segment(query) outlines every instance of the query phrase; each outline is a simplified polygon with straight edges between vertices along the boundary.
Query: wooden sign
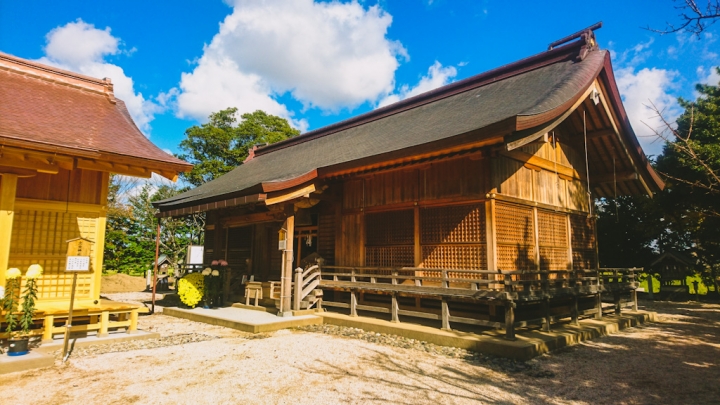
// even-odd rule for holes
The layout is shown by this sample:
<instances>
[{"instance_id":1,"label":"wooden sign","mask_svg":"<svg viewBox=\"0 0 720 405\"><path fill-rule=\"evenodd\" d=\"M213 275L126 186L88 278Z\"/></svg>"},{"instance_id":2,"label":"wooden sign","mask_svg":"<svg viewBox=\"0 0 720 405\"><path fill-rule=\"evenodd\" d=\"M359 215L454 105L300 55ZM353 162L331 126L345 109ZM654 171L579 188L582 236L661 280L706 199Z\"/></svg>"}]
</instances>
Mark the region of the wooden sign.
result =
<instances>
[{"instance_id":1,"label":"wooden sign","mask_svg":"<svg viewBox=\"0 0 720 405\"><path fill-rule=\"evenodd\" d=\"M93 242L88 239L80 237L68 240L66 242L68 245L67 256L90 256L92 246Z\"/></svg>"},{"instance_id":2,"label":"wooden sign","mask_svg":"<svg viewBox=\"0 0 720 405\"><path fill-rule=\"evenodd\" d=\"M82 272L90 270L90 256L68 256L66 263L66 271L71 272Z\"/></svg>"}]
</instances>

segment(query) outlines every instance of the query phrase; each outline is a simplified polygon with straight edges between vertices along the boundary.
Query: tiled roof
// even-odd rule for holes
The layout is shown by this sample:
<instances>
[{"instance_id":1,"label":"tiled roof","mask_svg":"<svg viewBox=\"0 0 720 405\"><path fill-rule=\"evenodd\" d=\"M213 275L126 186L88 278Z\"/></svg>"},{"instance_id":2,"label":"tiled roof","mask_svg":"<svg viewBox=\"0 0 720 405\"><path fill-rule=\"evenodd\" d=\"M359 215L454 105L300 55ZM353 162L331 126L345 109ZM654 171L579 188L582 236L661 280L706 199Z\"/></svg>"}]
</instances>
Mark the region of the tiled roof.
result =
<instances>
[{"instance_id":1,"label":"tiled roof","mask_svg":"<svg viewBox=\"0 0 720 405\"><path fill-rule=\"evenodd\" d=\"M507 69L476 76L435 90L329 127L319 129L256 151L255 157L225 175L179 195L155 204L163 211L264 191L262 186L297 178L311 172L396 151L400 151L439 141L448 144L452 138L495 124L512 120L511 124L514 130L519 117L530 117L550 111L575 97L590 85L602 67L606 51L591 52L581 63L574 60L577 51L558 50L549 55L553 60L525 70L513 65L508 73Z\"/></svg>"},{"instance_id":2,"label":"tiled roof","mask_svg":"<svg viewBox=\"0 0 720 405\"><path fill-rule=\"evenodd\" d=\"M168 170L181 170L191 168L189 164L166 153L149 141L135 125L123 101L114 98L111 81L96 79L0 53L0 144L15 142L32 145L42 150L50 150L54 147L62 147L69 155L73 152L117 155L138 160L138 165L151 161L156 164L169 165Z\"/></svg>"}]
</instances>

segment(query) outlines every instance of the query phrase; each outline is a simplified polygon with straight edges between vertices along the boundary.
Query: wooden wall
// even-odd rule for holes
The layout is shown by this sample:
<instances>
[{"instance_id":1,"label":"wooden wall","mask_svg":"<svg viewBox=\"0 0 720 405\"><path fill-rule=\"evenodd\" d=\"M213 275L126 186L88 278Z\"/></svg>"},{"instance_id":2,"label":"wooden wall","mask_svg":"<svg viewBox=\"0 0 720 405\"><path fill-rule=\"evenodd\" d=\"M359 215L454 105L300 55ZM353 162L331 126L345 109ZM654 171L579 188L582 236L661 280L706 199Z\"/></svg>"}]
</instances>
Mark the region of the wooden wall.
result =
<instances>
[{"instance_id":1,"label":"wooden wall","mask_svg":"<svg viewBox=\"0 0 720 405\"><path fill-rule=\"evenodd\" d=\"M326 229L335 225L335 221L321 220L325 216L339 218L339 226L335 226L335 238L334 261L337 265L391 267L405 266L434 267L443 264L452 268L486 268L487 264L484 202L489 189L489 159L465 157L436 162L418 167L382 172L349 179L338 185L344 192L340 209L326 208L320 214L319 235L331 232ZM318 249L324 251L322 237Z\"/></svg>"},{"instance_id":2,"label":"wooden wall","mask_svg":"<svg viewBox=\"0 0 720 405\"><path fill-rule=\"evenodd\" d=\"M492 160L492 184L497 193L526 200L584 212L589 210L585 169L584 157L568 146L558 142L548 142L534 143L520 148L519 154L500 155ZM522 161L522 153L542 158L548 166L544 168ZM567 172L574 172L574 176L568 176Z\"/></svg>"},{"instance_id":3,"label":"wooden wall","mask_svg":"<svg viewBox=\"0 0 720 405\"><path fill-rule=\"evenodd\" d=\"M71 296L72 275L65 273L67 246L66 241L73 238L83 237L93 241L91 253L91 273L79 273L76 294L78 300L95 300L99 299L106 220L106 203L109 173L77 169L72 171L62 170L57 175L43 174L18 180L15 210L10 248L9 266L20 268L24 273L30 264L39 263L44 269L43 277L39 281L39 292L38 297L41 303L67 300Z\"/></svg>"},{"instance_id":4,"label":"wooden wall","mask_svg":"<svg viewBox=\"0 0 720 405\"><path fill-rule=\"evenodd\" d=\"M319 235L334 235L334 264L352 266L445 268L449 269L556 270L593 267L597 265L594 235L594 220L587 217L589 206L585 183L584 158L566 145L550 141L527 145L517 154L500 153L480 159L467 157L444 160L418 167L381 172L346 179L334 186L343 189L340 207L322 209ZM319 251L323 251L323 244L329 244L327 237L320 241Z\"/></svg>"},{"instance_id":5,"label":"wooden wall","mask_svg":"<svg viewBox=\"0 0 720 405\"><path fill-rule=\"evenodd\" d=\"M71 170L60 169L58 174L39 173L33 177L18 179L16 198L32 199L36 200L70 202L101 205L106 203L103 199L103 193L108 191L103 189L103 179L109 174L96 171L79 169Z\"/></svg>"}]
</instances>

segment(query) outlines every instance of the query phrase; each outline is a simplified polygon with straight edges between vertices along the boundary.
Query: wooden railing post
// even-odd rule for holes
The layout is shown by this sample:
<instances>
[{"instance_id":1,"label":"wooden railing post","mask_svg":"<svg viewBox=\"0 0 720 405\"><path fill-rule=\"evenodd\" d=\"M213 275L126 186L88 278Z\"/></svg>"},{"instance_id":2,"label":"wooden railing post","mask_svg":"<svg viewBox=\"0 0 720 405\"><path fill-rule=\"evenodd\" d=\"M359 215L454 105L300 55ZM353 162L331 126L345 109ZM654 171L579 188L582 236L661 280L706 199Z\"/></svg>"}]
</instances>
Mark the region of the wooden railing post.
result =
<instances>
[{"instance_id":1,"label":"wooden railing post","mask_svg":"<svg viewBox=\"0 0 720 405\"><path fill-rule=\"evenodd\" d=\"M392 317L391 322L395 323L399 322L399 315L398 317L399 308L396 293L392 292L391 309L391 313Z\"/></svg>"},{"instance_id":2,"label":"wooden railing post","mask_svg":"<svg viewBox=\"0 0 720 405\"><path fill-rule=\"evenodd\" d=\"M448 303L445 297L442 297L441 302L441 306L442 330L451 330L449 318L450 316Z\"/></svg>"},{"instance_id":3,"label":"wooden railing post","mask_svg":"<svg viewBox=\"0 0 720 405\"><path fill-rule=\"evenodd\" d=\"M294 291L293 310L300 310L300 306L302 287L302 280L303 282L302 274L303 270L299 267L295 271L295 286Z\"/></svg>"},{"instance_id":4,"label":"wooden railing post","mask_svg":"<svg viewBox=\"0 0 720 405\"><path fill-rule=\"evenodd\" d=\"M350 295L350 316L353 317L357 317L357 294L355 290L351 290Z\"/></svg>"},{"instance_id":5,"label":"wooden railing post","mask_svg":"<svg viewBox=\"0 0 720 405\"><path fill-rule=\"evenodd\" d=\"M548 297L544 297L546 298L543 298L543 304L544 318L545 318L543 327L544 331L549 332L551 329L550 322L551 324L550 305L550 301Z\"/></svg>"},{"instance_id":6,"label":"wooden railing post","mask_svg":"<svg viewBox=\"0 0 720 405\"><path fill-rule=\"evenodd\" d=\"M575 325L579 325L579 319L578 298L577 294L574 294L573 297L571 307L571 320L574 326Z\"/></svg>"},{"instance_id":7,"label":"wooden railing post","mask_svg":"<svg viewBox=\"0 0 720 405\"><path fill-rule=\"evenodd\" d=\"M515 336L514 323L515 323L514 316L514 307L515 305L513 301L506 301L504 306L505 310L505 338L509 340L515 340Z\"/></svg>"},{"instance_id":8,"label":"wooden railing post","mask_svg":"<svg viewBox=\"0 0 720 405\"><path fill-rule=\"evenodd\" d=\"M510 274L505 273L503 276L504 288L506 292L513 292L512 277Z\"/></svg>"},{"instance_id":9,"label":"wooden railing post","mask_svg":"<svg viewBox=\"0 0 720 405\"><path fill-rule=\"evenodd\" d=\"M596 296L596 301L597 311L595 317L597 319L601 319L603 314L602 309L602 292L600 291L599 290Z\"/></svg>"},{"instance_id":10,"label":"wooden railing post","mask_svg":"<svg viewBox=\"0 0 720 405\"><path fill-rule=\"evenodd\" d=\"M442 269L441 274L442 280L441 282L442 288L449 288L448 273L447 269Z\"/></svg>"},{"instance_id":11,"label":"wooden railing post","mask_svg":"<svg viewBox=\"0 0 720 405\"><path fill-rule=\"evenodd\" d=\"M394 285L398 284L397 280L398 274L398 270L396 269L392 269L391 271L391 275L392 279L391 280L391 284Z\"/></svg>"}]
</instances>

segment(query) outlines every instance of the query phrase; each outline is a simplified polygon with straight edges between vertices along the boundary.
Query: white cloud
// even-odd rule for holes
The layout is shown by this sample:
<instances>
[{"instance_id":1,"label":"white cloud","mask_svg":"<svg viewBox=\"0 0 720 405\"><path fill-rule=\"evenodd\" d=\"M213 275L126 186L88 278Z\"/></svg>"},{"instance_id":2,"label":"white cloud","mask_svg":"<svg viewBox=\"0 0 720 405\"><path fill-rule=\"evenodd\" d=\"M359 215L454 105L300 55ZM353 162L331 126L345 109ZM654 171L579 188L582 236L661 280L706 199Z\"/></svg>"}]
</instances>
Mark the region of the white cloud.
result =
<instances>
[{"instance_id":1,"label":"white cloud","mask_svg":"<svg viewBox=\"0 0 720 405\"><path fill-rule=\"evenodd\" d=\"M382 107L413 96L418 95L442 86L450 82L457 74L456 68L452 66L444 67L440 62L436 61L428 68L428 74L420 79L416 86L411 88L407 85L402 86L397 93L387 95L378 103L378 107Z\"/></svg>"},{"instance_id":2,"label":"white cloud","mask_svg":"<svg viewBox=\"0 0 720 405\"><path fill-rule=\"evenodd\" d=\"M97 28L79 19L63 26L57 27L50 31L46 36L45 56L41 58L40 62L56 66L64 69L99 78L110 77L113 83L115 96L124 101L134 121L143 132L147 133L150 128L149 124L161 107L151 101L144 98L142 94L134 91L133 79L125 74L122 68L114 64L104 62L107 56L123 53L131 53L135 50L125 51L120 50L120 39L112 35L109 26L103 30Z\"/></svg>"},{"instance_id":3,"label":"white cloud","mask_svg":"<svg viewBox=\"0 0 720 405\"><path fill-rule=\"evenodd\" d=\"M270 113L288 118L292 116L287 107L278 101L278 97L287 94L302 103L305 108L318 108L329 111L355 107L367 101L374 102L394 89L394 74L402 58L407 59L407 53L400 43L385 38L393 18L376 5L366 8L356 1L342 3L337 1L316 3L311 0L278 0L271 2L236 0L233 4L233 12L221 23L219 31L207 46L193 71L182 75L177 103L178 115L204 120L211 112L230 107L238 107L240 113L262 109Z\"/></svg>"},{"instance_id":4,"label":"white cloud","mask_svg":"<svg viewBox=\"0 0 720 405\"><path fill-rule=\"evenodd\" d=\"M717 86L720 84L720 75L718 72L718 66L713 66L708 69L701 67L697 68L698 76L700 77L699 82L703 84L707 84Z\"/></svg>"},{"instance_id":5,"label":"white cloud","mask_svg":"<svg viewBox=\"0 0 720 405\"><path fill-rule=\"evenodd\" d=\"M623 103L633 128L646 154L651 155L658 155L662 152L663 142L654 134L653 129L660 131L666 128L655 112L647 107L653 104L660 110L667 121L673 123L681 112L675 96L669 92L677 86L674 81L680 74L676 71L654 68L644 68L637 70L633 67L624 67L616 70L616 78L619 90L623 98Z\"/></svg>"}]
</instances>

